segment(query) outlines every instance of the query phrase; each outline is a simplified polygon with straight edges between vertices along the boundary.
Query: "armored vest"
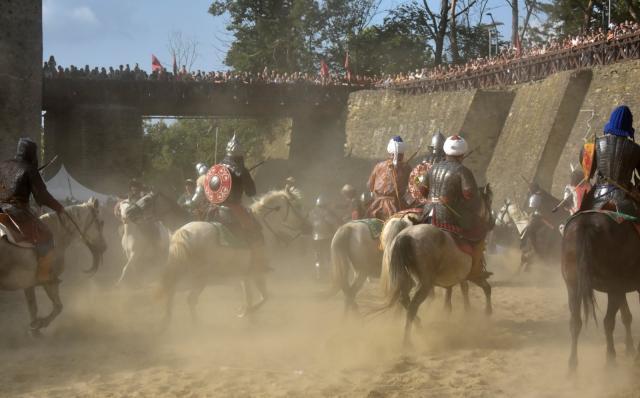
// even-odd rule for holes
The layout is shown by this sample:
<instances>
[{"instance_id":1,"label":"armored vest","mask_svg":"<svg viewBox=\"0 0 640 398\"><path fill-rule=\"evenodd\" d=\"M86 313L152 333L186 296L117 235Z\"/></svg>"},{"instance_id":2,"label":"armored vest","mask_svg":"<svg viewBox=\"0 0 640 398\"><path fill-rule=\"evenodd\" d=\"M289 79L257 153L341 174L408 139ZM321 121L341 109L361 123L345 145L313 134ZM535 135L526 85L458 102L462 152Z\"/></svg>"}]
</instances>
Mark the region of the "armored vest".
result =
<instances>
[{"instance_id":1,"label":"armored vest","mask_svg":"<svg viewBox=\"0 0 640 398\"><path fill-rule=\"evenodd\" d=\"M242 157L226 156L220 163L227 167L232 177L232 183L230 195L223 204L237 204L241 203L242 195L245 194L250 197L255 196L256 192L255 182L246 168Z\"/></svg>"},{"instance_id":2,"label":"armored vest","mask_svg":"<svg viewBox=\"0 0 640 398\"><path fill-rule=\"evenodd\" d=\"M471 171L459 162L454 160L444 160L433 165L428 175L429 201L433 210L432 216L435 224L456 226L465 229L477 210L478 200L478 189L475 180Z\"/></svg>"},{"instance_id":3,"label":"armored vest","mask_svg":"<svg viewBox=\"0 0 640 398\"><path fill-rule=\"evenodd\" d=\"M634 142L626 138L612 135L607 135L596 140L596 153L597 177L596 184L607 184L613 182L627 189L631 187L631 182L634 170L640 166L640 146Z\"/></svg>"}]
</instances>

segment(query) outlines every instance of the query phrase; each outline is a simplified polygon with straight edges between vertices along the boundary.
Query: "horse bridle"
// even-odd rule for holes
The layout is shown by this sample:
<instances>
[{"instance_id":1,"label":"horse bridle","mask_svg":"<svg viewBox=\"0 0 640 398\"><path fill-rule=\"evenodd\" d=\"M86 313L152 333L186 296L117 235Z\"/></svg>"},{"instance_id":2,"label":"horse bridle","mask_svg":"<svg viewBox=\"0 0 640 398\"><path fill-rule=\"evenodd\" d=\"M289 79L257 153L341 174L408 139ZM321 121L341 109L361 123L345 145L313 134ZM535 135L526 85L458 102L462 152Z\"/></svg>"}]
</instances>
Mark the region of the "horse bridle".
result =
<instances>
[{"instance_id":1,"label":"horse bridle","mask_svg":"<svg viewBox=\"0 0 640 398\"><path fill-rule=\"evenodd\" d=\"M272 227L268 221L267 216L274 212L280 211L279 207L270 208L272 207L264 207L268 211L261 216L263 223L266 227L279 241L285 245L289 244L295 240L301 235L301 231L297 231L297 234L292 238L287 241L280 236ZM283 225L288 228L295 231L296 229L287 224L287 220L291 211L298 219L303 220L305 219L295 207L291 203L288 197L285 197L286 207L286 211L284 216L282 220Z\"/></svg>"},{"instance_id":2,"label":"horse bridle","mask_svg":"<svg viewBox=\"0 0 640 398\"><path fill-rule=\"evenodd\" d=\"M94 244L87 238L86 234L89 229L93 224L98 222L98 217L97 210L91 206L90 209L91 217L85 225L82 230L71 215L65 211L63 213L68 219L74 227L87 247L92 251L96 248ZM69 234L69 229L62 223L63 227Z\"/></svg>"}]
</instances>

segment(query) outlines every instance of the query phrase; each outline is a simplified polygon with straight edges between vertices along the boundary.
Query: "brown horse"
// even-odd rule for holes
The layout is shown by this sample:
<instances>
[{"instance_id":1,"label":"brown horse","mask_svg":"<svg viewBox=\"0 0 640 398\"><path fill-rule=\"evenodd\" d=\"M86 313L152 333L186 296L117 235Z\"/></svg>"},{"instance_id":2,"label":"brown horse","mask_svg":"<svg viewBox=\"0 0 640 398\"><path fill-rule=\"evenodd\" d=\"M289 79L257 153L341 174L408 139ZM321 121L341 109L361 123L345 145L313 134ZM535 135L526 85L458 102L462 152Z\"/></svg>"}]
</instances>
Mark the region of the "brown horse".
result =
<instances>
[{"instance_id":1,"label":"brown horse","mask_svg":"<svg viewBox=\"0 0 640 398\"><path fill-rule=\"evenodd\" d=\"M619 223L606 214L595 212L583 212L576 215L566 224L562 245L562 272L567 287L569 306L571 315L570 326L572 341L569 366L572 371L577 368L577 344L582 325L581 306L586 317L592 316L595 320L595 303L594 290L607 293L608 299L607 310L604 319L604 327L607 344L607 359L610 364L614 362L616 354L613 339L616 314L620 309L626 330L626 348L628 353L635 353L630 327L632 318L626 299L626 293L640 290L640 238L633 225L629 222Z\"/></svg>"}]
</instances>

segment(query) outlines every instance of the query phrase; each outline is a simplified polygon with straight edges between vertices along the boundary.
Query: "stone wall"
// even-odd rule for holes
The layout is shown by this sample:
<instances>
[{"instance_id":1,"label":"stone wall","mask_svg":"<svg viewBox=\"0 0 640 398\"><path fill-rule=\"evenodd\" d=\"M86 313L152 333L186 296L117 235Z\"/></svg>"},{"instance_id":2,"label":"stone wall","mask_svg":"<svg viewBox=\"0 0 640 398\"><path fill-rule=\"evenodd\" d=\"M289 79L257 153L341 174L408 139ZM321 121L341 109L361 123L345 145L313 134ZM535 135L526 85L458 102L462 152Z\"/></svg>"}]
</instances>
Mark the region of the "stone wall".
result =
<instances>
[{"instance_id":1,"label":"stone wall","mask_svg":"<svg viewBox=\"0 0 640 398\"><path fill-rule=\"evenodd\" d=\"M1 0L0 5L0 159L5 158L14 154L18 137L29 136L38 142L40 138L42 77L42 0Z\"/></svg>"},{"instance_id":2,"label":"stone wall","mask_svg":"<svg viewBox=\"0 0 640 398\"><path fill-rule=\"evenodd\" d=\"M563 72L553 75L545 80L517 87L517 92L487 171L487 179L492 183L494 190L494 203L501 203L505 198L510 198L521 204L526 200L527 182L535 181L545 189L551 189L552 175L577 114L591 77L590 72Z\"/></svg>"},{"instance_id":3,"label":"stone wall","mask_svg":"<svg viewBox=\"0 0 640 398\"><path fill-rule=\"evenodd\" d=\"M570 164L578 167L578 154L586 136L595 133L600 136L613 108L619 105L625 104L629 106L635 117L634 127L640 131L640 61L635 60L604 67L600 67L592 69L593 77L579 114L571 129L571 133L557 165L554 169L553 182L553 193L559 196L569 180Z\"/></svg>"}]
</instances>

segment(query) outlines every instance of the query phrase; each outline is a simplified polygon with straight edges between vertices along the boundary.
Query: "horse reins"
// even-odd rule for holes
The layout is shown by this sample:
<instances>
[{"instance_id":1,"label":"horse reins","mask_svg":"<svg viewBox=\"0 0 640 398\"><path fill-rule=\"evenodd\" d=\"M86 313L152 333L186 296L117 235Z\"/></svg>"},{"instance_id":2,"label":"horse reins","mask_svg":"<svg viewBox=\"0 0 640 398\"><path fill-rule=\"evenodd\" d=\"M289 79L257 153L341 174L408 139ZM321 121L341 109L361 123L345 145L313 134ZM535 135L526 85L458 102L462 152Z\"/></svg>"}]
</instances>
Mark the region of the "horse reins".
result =
<instances>
[{"instance_id":1,"label":"horse reins","mask_svg":"<svg viewBox=\"0 0 640 398\"><path fill-rule=\"evenodd\" d=\"M71 216L66 211L61 214L64 214L75 228L79 234L84 243L88 246L90 250L94 250L94 246L86 236L86 232L97 220L97 216L94 209L90 209L92 217L89 223L88 222L86 226L83 231Z\"/></svg>"},{"instance_id":2,"label":"horse reins","mask_svg":"<svg viewBox=\"0 0 640 398\"><path fill-rule=\"evenodd\" d=\"M301 234L299 231L294 237L287 241L280 237L278 233L272 228L267 219L268 215L279 210L280 209L274 208L264 207L269 211L261 216L264 224L271 233L280 241L284 244L287 245L297 239ZM282 220L284 225L292 229L294 229L286 224L286 220L288 219L290 210L300 219L305 219L294 207L290 202L288 198L286 198L286 212Z\"/></svg>"}]
</instances>

